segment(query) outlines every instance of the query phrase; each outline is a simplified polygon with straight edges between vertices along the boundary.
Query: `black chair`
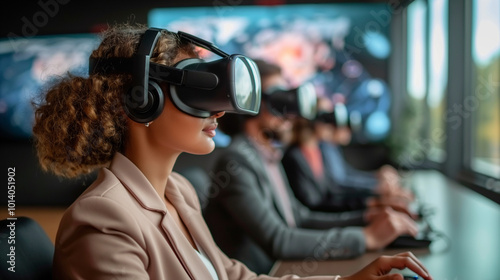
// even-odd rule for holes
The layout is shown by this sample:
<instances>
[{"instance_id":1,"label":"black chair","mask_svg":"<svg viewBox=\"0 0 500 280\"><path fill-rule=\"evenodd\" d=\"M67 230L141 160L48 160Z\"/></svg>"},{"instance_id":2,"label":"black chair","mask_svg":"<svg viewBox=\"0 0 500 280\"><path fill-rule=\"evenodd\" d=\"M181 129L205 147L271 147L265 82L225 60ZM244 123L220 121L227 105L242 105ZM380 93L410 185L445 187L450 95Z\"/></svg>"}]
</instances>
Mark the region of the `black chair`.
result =
<instances>
[{"instance_id":1,"label":"black chair","mask_svg":"<svg viewBox=\"0 0 500 280\"><path fill-rule=\"evenodd\" d=\"M0 221L0 279L10 279L14 280L21 279L28 279L32 280L45 279L52 279L52 266L54 251L54 245L42 227L33 219L26 217L17 217L17 220L11 220L5 219Z\"/></svg>"}]
</instances>

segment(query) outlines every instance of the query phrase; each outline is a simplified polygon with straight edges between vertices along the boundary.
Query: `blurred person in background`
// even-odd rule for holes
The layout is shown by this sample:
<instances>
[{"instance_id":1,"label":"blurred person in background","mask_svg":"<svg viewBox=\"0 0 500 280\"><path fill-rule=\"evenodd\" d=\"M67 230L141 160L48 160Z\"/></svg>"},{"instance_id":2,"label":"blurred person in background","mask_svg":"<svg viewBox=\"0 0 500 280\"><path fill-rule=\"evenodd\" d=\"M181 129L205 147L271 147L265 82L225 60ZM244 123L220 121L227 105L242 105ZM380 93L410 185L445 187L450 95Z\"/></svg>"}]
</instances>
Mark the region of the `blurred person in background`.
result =
<instances>
[{"instance_id":1,"label":"blurred person in background","mask_svg":"<svg viewBox=\"0 0 500 280\"><path fill-rule=\"evenodd\" d=\"M345 125L339 125L340 119L336 120L333 113L329 119L320 116L313 120L298 118L294 120L291 144L286 148L282 161L289 183L297 199L312 210L337 212L342 211L388 206L407 213L414 218L416 214L410 212L409 207L412 198L410 193L399 185L399 178L393 167L387 166L383 167L378 173L372 173L355 169L348 164L341 153L340 148L333 143L342 143L346 145L350 140L350 128ZM327 112L322 103L326 102L320 98L319 104L320 112ZM343 107L337 107L337 118L341 118Z\"/></svg>"}]
</instances>

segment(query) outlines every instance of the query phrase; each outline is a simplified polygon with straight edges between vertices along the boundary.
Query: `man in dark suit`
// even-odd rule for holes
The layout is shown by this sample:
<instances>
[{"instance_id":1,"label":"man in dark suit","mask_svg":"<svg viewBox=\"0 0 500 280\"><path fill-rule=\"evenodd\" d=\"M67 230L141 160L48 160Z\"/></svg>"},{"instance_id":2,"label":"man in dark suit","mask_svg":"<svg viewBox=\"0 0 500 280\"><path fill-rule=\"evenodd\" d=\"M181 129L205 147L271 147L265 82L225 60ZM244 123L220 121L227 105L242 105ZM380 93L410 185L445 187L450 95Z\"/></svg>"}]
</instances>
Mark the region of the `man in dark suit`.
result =
<instances>
[{"instance_id":1,"label":"man in dark suit","mask_svg":"<svg viewBox=\"0 0 500 280\"><path fill-rule=\"evenodd\" d=\"M356 257L368 250L378 249L387 245L401 234L417 235L417 228L413 220L405 214L387 208L368 214L362 211L356 211L337 213L314 212L303 205L293 196L281 163L280 135L286 135L291 125L287 119L271 110L265 99L257 116L238 120L236 116L221 118L221 129L232 137L232 141L217 160L211 175L212 181L209 201L205 211L205 218L216 242L227 255L240 260L257 273L268 273L272 265L278 259L320 260L324 259ZM276 86L282 81L279 68L257 60L261 74L263 91Z\"/></svg>"}]
</instances>

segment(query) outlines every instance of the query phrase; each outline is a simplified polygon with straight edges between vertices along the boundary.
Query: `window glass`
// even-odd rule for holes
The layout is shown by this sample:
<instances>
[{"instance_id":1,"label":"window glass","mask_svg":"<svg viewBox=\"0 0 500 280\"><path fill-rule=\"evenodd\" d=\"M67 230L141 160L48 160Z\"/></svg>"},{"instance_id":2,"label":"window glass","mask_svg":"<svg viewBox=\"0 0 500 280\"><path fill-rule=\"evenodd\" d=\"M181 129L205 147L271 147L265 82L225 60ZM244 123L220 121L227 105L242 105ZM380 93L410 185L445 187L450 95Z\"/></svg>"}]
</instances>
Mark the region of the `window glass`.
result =
<instances>
[{"instance_id":1,"label":"window glass","mask_svg":"<svg viewBox=\"0 0 500 280\"><path fill-rule=\"evenodd\" d=\"M447 83L448 77L448 0L438 0L432 1L416 0L407 9L407 96L398 132L399 138L405 137L405 139L399 139L399 143L405 143L405 145L397 151L397 161L404 165L411 167L416 167L429 160L440 163L444 162L446 158L445 146L446 134L445 119Z\"/></svg>"},{"instance_id":2,"label":"window glass","mask_svg":"<svg viewBox=\"0 0 500 280\"><path fill-rule=\"evenodd\" d=\"M473 0L472 31L472 59L475 72L473 78L473 83L472 94L465 99L463 106L464 113L472 114L472 128L471 135L472 153L470 165L473 170L484 174L500 178L500 68L500 1L496 0Z\"/></svg>"},{"instance_id":3,"label":"window glass","mask_svg":"<svg viewBox=\"0 0 500 280\"><path fill-rule=\"evenodd\" d=\"M445 97L448 75L448 0L434 0L429 3L429 55L428 57L429 61L428 65L429 81L426 101L429 109L429 123L427 136L429 140L430 147L427 156L431 161L442 162L446 159L445 146L445 118L443 118L446 108Z\"/></svg>"},{"instance_id":4,"label":"window glass","mask_svg":"<svg viewBox=\"0 0 500 280\"><path fill-rule=\"evenodd\" d=\"M415 0L407 9L407 33L406 44L407 48L406 75L406 88L407 94L404 98L403 108L401 111L401 116L394 120L396 123L392 135L392 149L394 158L399 164L411 168L421 165L425 159L428 148L425 147L425 135L426 115L425 100L427 84L427 76L426 72L427 64L426 58L427 54L427 5L425 0Z\"/></svg>"},{"instance_id":5,"label":"window glass","mask_svg":"<svg viewBox=\"0 0 500 280\"><path fill-rule=\"evenodd\" d=\"M408 66L407 71L408 77L407 90L410 97L414 99L420 100L425 97L426 85L426 63L425 59L426 55L426 48L425 44L426 42L426 6L424 1L415 1L408 9L408 36L407 40L408 44Z\"/></svg>"}]
</instances>

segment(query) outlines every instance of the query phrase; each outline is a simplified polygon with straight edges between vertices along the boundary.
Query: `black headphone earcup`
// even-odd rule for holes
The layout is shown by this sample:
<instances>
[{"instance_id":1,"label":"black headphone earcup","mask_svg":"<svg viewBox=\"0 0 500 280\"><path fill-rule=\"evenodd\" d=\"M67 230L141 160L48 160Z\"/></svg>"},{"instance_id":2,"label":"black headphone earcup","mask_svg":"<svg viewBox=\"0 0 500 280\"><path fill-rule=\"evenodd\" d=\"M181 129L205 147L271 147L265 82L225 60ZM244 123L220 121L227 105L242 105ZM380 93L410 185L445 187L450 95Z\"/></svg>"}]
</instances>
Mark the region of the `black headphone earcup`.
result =
<instances>
[{"instance_id":1,"label":"black headphone earcup","mask_svg":"<svg viewBox=\"0 0 500 280\"><path fill-rule=\"evenodd\" d=\"M164 105L164 95L162 90L159 84L151 80L148 84L148 93L146 105L141 107L134 101L134 97L137 92L134 92L134 88L131 89L127 95L125 95L124 106L125 111L128 117L134 121L140 123L145 123L150 122L157 118L161 113L163 109Z\"/></svg>"}]
</instances>

